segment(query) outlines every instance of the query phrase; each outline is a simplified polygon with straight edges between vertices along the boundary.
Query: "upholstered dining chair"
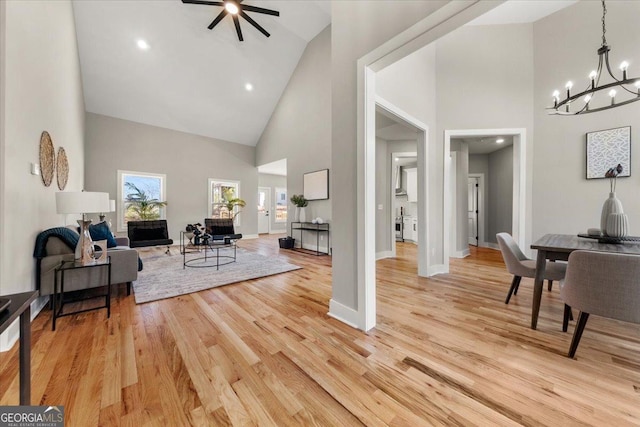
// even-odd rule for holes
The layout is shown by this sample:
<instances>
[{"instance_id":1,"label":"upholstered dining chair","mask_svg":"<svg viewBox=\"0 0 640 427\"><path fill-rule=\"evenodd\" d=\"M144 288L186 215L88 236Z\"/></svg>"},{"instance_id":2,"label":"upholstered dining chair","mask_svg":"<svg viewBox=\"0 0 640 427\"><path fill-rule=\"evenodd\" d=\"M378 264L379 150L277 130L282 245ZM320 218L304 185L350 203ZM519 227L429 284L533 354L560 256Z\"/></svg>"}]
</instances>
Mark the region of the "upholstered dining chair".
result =
<instances>
[{"instance_id":1,"label":"upholstered dining chair","mask_svg":"<svg viewBox=\"0 0 640 427\"><path fill-rule=\"evenodd\" d=\"M580 310L568 355L570 359L574 357L583 332L590 314L633 323L640 323L640 256L612 253L585 251L575 251L570 253L566 276L560 292L565 304L565 316L562 328L565 332L568 321L568 307Z\"/></svg>"},{"instance_id":2,"label":"upholstered dining chair","mask_svg":"<svg viewBox=\"0 0 640 427\"><path fill-rule=\"evenodd\" d=\"M505 305L509 303L511 296L517 294L520 282L522 277L535 278L536 266L536 261L526 257L510 234L503 232L496 235L497 240L508 272L514 275L512 283L505 301ZM562 280L566 272L566 264L562 263L547 262L545 272L544 279L549 281L548 289L551 290L553 281Z\"/></svg>"}]
</instances>

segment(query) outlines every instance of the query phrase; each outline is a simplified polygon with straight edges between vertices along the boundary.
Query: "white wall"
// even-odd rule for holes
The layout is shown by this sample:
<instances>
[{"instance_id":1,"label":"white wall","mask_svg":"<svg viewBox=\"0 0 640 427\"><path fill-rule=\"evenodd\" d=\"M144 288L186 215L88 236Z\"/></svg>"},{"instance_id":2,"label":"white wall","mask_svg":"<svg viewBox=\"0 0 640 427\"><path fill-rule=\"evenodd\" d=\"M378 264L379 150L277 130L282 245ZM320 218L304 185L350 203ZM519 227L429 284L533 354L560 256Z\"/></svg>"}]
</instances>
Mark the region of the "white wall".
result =
<instances>
[{"instance_id":1,"label":"white wall","mask_svg":"<svg viewBox=\"0 0 640 427\"><path fill-rule=\"evenodd\" d=\"M329 221L332 217L331 207L336 180L331 162L331 27L327 27L308 44L263 133L256 147L256 164L260 165L287 158L287 189L289 198L294 194L303 194L303 173L329 168L329 200L310 201L306 213L308 220L319 217ZM294 205L289 202L289 224L293 218ZM308 241L315 240L315 236L309 235ZM333 238L334 229L331 233Z\"/></svg>"},{"instance_id":2,"label":"white wall","mask_svg":"<svg viewBox=\"0 0 640 427\"><path fill-rule=\"evenodd\" d=\"M489 166L490 174L487 181L491 191L485 199L488 201L488 209L485 209L489 217L488 226L485 233L485 241L493 243L497 243L496 234L500 232L506 232L512 234L513 214L513 157L514 153L513 146L509 146L494 152L489 155Z\"/></svg>"},{"instance_id":3,"label":"white wall","mask_svg":"<svg viewBox=\"0 0 640 427\"><path fill-rule=\"evenodd\" d=\"M287 189L287 178L286 176L258 173L258 187L270 187L271 191L271 206L269 207L269 211L271 227L271 233L285 233L288 231L286 222L280 223L275 222L276 218L276 195L275 193L277 188ZM293 215L293 211L288 207L287 217ZM287 201L290 197L287 193Z\"/></svg>"},{"instance_id":4,"label":"white wall","mask_svg":"<svg viewBox=\"0 0 640 427\"><path fill-rule=\"evenodd\" d=\"M113 200L117 197L117 170L166 174L166 215L170 236L177 243L181 231L189 224L202 221L209 215L208 196L208 178L240 181L240 197L247 203L239 217L240 222L235 231L247 235L257 235L257 200L258 172L254 162L256 148L243 145L91 113L86 114L86 167L92 172L85 177L86 189L108 192Z\"/></svg>"},{"instance_id":5,"label":"white wall","mask_svg":"<svg viewBox=\"0 0 640 427\"><path fill-rule=\"evenodd\" d=\"M2 229L0 247L11 248L0 253L0 295L35 290L35 261L33 254L35 238L40 231L63 224L64 217L56 214L55 195L58 190L55 177L50 187L44 187L40 176L30 175L29 163L39 163L39 140L43 130L50 132L55 148L64 147L69 161L69 179L66 191L80 191L84 186L84 106L74 22L71 1L54 1L2 2L4 10L0 24L6 37L6 50L1 62L4 69L4 97L3 108L4 136L2 140L4 153L0 170L3 177L2 195L4 200L1 213ZM17 323L0 338L0 349L7 349L17 337Z\"/></svg>"},{"instance_id":6,"label":"white wall","mask_svg":"<svg viewBox=\"0 0 640 427\"><path fill-rule=\"evenodd\" d=\"M629 216L630 234L640 235L640 200L638 193L640 170L638 143L640 136L640 102L606 111L574 117L547 116L545 109L550 103L553 89L562 90L567 79L574 81L575 87L586 86L588 73L597 67L597 50L601 43L601 2L582 1L534 24L535 62L534 104L536 137L534 150L535 160L534 186L533 237L538 238L546 233L560 233L573 234L586 231L590 227L599 228L602 205L609 192L608 180L586 180L586 132L626 126L632 126L631 177L618 179L617 194ZM640 76L639 26L640 2L628 1L607 2L607 41L612 47L610 58L613 70L620 79L619 63L626 59L630 64L629 76Z\"/></svg>"},{"instance_id":7,"label":"white wall","mask_svg":"<svg viewBox=\"0 0 640 427\"><path fill-rule=\"evenodd\" d=\"M456 152L456 186L451 189L453 193L451 197L455 197L456 215L455 213L456 222L450 222L450 227L455 227L455 237L456 235L455 245L453 249L457 256L468 256L468 186L469 164L469 150L467 142L457 141L452 141L449 151Z\"/></svg>"}]
</instances>

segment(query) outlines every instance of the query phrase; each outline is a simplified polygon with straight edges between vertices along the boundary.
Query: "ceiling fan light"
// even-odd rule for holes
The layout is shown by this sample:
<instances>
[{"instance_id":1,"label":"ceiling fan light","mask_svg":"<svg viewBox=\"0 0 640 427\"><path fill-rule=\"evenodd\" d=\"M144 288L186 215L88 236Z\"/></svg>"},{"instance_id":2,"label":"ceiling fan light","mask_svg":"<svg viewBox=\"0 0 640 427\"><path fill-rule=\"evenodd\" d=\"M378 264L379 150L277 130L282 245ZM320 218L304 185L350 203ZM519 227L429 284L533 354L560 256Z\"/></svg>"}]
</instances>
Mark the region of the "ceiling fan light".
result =
<instances>
[{"instance_id":1,"label":"ceiling fan light","mask_svg":"<svg viewBox=\"0 0 640 427\"><path fill-rule=\"evenodd\" d=\"M504 139L502 138L498 138L496 141L497 144L501 144L504 143Z\"/></svg>"},{"instance_id":2,"label":"ceiling fan light","mask_svg":"<svg viewBox=\"0 0 640 427\"><path fill-rule=\"evenodd\" d=\"M227 11L228 12L235 15L236 14L238 14L239 10L238 6L233 2L231 1L225 1L224 4L225 4L225 8Z\"/></svg>"}]
</instances>

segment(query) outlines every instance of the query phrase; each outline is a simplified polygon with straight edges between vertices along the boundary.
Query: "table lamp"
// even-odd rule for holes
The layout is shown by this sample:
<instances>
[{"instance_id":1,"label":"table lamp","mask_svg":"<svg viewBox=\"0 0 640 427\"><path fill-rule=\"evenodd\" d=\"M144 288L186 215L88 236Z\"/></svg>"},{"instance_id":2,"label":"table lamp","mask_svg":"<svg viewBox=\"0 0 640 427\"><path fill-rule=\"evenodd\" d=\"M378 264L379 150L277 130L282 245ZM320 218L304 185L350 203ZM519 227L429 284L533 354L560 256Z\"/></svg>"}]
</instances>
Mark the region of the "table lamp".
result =
<instances>
[{"instance_id":1,"label":"table lamp","mask_svg":"<svg viewBox=\"0 0 640 427\"><path fill-rule=\"evenodd\" d=\"M75 252L75 259L80 261L84 264L89 264L95 262L93 245L88 228L91 221L86 219L86 214L93 213L99 213L107 211L110 207L109 198L109 194L100 192L58 192L56 195L56 209L58 214L82 214L82 220L76 220L81 228L80 237Z\"/></svg>"},{"instance_id":2,"label":"table lamp","mask_svg":"<svg viewBox=\"0 0 640 427\"><path fill-rule=\"evenodd\" d=\"M108 212L115 212L116 209L115 200L109 200L109 208ZM101 212L99 216L99 218L100 222L104 221L106 217L105 212Z\"/></svg>"}]
</instances>

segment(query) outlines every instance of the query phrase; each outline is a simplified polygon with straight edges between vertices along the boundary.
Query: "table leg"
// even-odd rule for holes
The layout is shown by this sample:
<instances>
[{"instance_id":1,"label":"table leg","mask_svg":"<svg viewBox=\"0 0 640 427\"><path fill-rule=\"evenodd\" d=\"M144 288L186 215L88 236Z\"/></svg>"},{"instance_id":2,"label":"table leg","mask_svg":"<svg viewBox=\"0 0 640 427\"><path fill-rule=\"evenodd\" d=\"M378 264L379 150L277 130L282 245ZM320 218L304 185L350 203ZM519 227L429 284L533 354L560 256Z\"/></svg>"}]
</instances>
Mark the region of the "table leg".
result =
<instances>
[{"instance_id":1,"label":"table leg","mask_svg":"<svg viewBox=\"0 0 640 427\"><path fill-rule=\"evenodd\" d=\"M545 250L538 250L537 256L535 280L534 281L534 289L532 305L531 325L531 329L536 329L540 306L543 287L547 253Z\"/></svg>"},{"instance_id":2,"label":"table leg","mask_svg":"<svg viewBox=\"0 0 640 427\"><path fill-rule=\"evenodd\" d=\"M31 369L30 365L31 343L31 322L30 315L31 311L29 305L20 316L20 348L19 352L20 374L20 405L31 405L31 382L30 377Z\"/></svg>"},{"instance_id":3,"label":"table leg","mask_svg":"<svg viewBox=\"0 0 640 427\"><path fill-rule=\"evenodd\" d=\"M107 293L107 317L110 318L110 314L111 304L110 299L111 301L111 264L109 259L109 264L107 265L108 269Z\"/></svg>"}]
</instances>

